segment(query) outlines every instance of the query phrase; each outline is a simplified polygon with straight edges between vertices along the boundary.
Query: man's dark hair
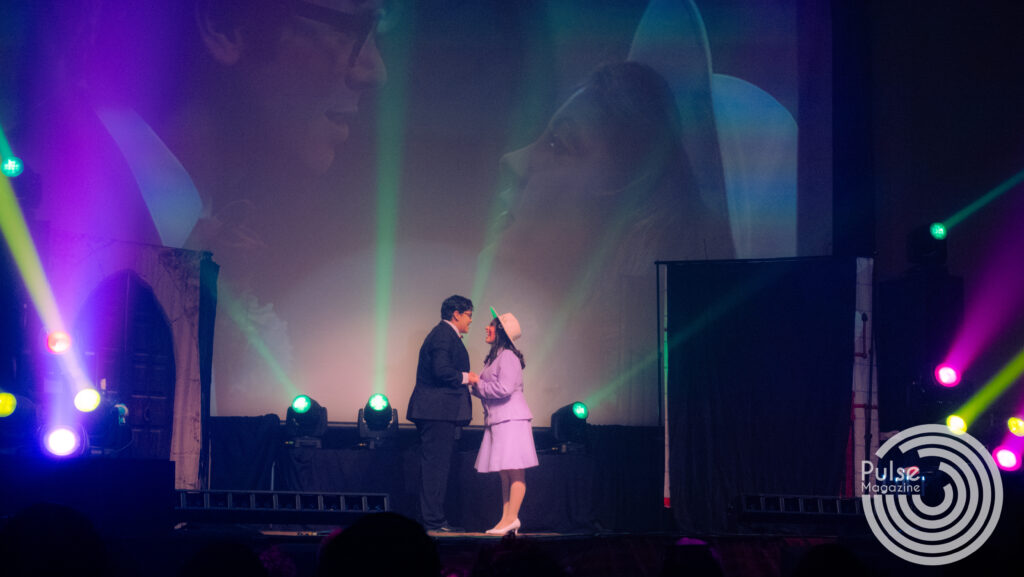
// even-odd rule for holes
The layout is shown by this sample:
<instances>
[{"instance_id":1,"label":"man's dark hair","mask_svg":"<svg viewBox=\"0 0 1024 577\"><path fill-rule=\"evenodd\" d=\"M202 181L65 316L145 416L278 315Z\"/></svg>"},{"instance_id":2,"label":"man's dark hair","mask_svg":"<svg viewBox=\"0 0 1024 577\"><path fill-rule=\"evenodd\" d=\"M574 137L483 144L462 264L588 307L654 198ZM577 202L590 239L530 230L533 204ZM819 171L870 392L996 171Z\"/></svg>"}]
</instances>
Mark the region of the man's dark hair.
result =
<instances>
[{"instance_id":1,"label":"man's dark hair","mask_svg":"<svg viewBox=\"0 0 1024 577\"><path fill-rule=\"evenodd\" d=\"M473 304L471 300L465 297L458 295L452 295L443 302L441 309L441 320L451 320L455 312L464 312L473 310Z\"/></svg>"}]
</instances>

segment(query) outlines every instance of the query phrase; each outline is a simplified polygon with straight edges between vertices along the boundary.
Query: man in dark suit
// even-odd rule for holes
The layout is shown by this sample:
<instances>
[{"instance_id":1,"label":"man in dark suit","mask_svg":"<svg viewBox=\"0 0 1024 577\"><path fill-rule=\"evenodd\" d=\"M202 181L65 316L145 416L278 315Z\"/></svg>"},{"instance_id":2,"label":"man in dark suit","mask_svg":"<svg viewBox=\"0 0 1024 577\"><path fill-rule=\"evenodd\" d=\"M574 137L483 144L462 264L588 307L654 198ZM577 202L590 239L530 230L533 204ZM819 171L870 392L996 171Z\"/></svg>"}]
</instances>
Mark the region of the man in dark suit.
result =
<instances>
[{"instance_id":1,"label":"man in dark suit","mask_svg":"<svg viewBox=\"0 0 1024 577\"><path fill-rule=\"evenodd\" d=\"M416 382L408 407L407 418L416 424L421 444L421 475L420 504L423 523L427 530L433 532L461 532L461 529L450 526L444 512L444 502L452 455L459 430L471 421L472 409L468 385L471 377L469 355L462 341L462 334L467 333L472 320L473 306L470 299L454 294L444 301L441 308L441 320L426 337L419 352Z\"/></svg>"}]
</instances>

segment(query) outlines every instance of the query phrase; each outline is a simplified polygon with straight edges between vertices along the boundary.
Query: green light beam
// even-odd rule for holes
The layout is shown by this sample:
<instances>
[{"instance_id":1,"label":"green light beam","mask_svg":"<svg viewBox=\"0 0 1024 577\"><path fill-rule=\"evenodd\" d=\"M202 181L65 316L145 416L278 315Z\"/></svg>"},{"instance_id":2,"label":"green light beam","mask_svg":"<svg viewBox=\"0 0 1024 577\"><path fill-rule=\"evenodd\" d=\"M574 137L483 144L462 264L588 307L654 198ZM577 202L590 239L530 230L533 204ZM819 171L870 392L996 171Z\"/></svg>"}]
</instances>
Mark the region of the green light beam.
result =
<instances>
[{"instance_id":1,"label":"green light beam","mask_svg":"<svg viewBox=\"0 0 1024 577\"><path fill-rule=\"evenodd\" d=\"M544 33L529 34L526 39L523 93L512 99L517 106L509 115L505 151L529 141L536 128L535 119L541 118L547 113L552 90L552 66L550 40L553 35L552 16L549 8L545 17L535 19L544 22ZM502 232L507 223L516 191L511 187L503 187L500 182L495 187L494 200L489 210L482 248L478 254L476 271L470 299L475 303L482 302L490 279L495 257L500 246Z\"/></svg>"},{"instance_id":2,"label":"green light beam","mask_svg":"<svg viewBox=\"0 0 1024 577\"><path fill-rule=\"evenodd\" d=\"M736 287L677 332L671 339L660 338L666 379L667 373L669 352L689 340L740 303L778 278L779 274L762 274L756 281ZM591 407L597 407L633 379L658 361L658 347L652 347L652 351L632 366L614 377L585 399L585 403Z\"/></svg>"},{"instance_id":3,"label":"green light beam","mask_svg":"<svg viewBox=\"0 0 1024 577\"><path fill-rule=\"evenodd\" d=\"M475 303L482 302L483 296L489 281L495 258L500 245L501 235L503 228L502 223L507 211L502 200L502 193L498 193L495 201L492 205L489 212L483 245L478 255L474 282L470 298Z\"/></svg>"},{"instance_id":4,"label":"green light beam","mask_svg":"<svg viewBox=\"0 0 1024 577\"><path fill-rule=\"evenodd\" d=\"M772 277L764 275L759 283L753 283L736 288L731 291L669 339L663 339L662 345L666 366L668 366L669 353L672 349L688 340L715 321L719 319L740 302L752 295L770 282ZM638 374L644 371L657 362L657 347L652 347L652 351L641 360L625 371L613 377L584 401L588 407L597 407Z\"/></svg>"},{"instance_id":5,"label":"green light beam","mask_svg":"<svg viewBox=\"0 0 1024 577\"><path fill-rule=\"evenodd\" d=\"M0 174L0 229L39 317L47 334L57 331L69 332L62 318L50 285L44 272L40 258L9 179ZM58 360L77 391L92 386L85 373L74 350L57 356ZM3 133L0 129L0 139Z\"/></svg>"},{"instance_id":6,"label":"green light beam","mask_svg":"<svg viewBox=\"0 0 1024 577\"><path fill-rule=\"evenodd\" d=\"M994 376L974 395L962 406L954 414L961 416L969 426L979 417L1002 395L1011 387L1024 372L1024 348Z\"/></svg>"},{"instance_id":7,"label":"green light beam","mask_svg":"<svg viewBox=\"0 0 1024 577\"><path fill-rule=\"evenodd\" d=\"M10 145L8 140L2 130L0 130L0 158L5 159L14 156L13 151Z\"/></svg>"},{"instance_id":8,"label":"green light beam","mask_svg":"<svg viewBox=\"0 0 1024 577\"><path fill-rule=\"evenodd\" d=\"M638 362L633 364L630 368L617 375L588 396L583 401L587 406L596 409L606 400L627 384L636 376L657 363L658 357L657 348Z\"/></svg>"},{"instance_id":9,"label":"green light beam","mask_svg":"<svg viewBox=\"0 0 1024 577\"><path fill-rule=\"evenodd\" d=\"M380 91L377 125L377 185L374 310L374 340L372 368L373 374L372 392L383 393L386 388L389 345L388 336L394 277L396 234L399 216L399 201L407 111L407 80L414 34L413 15L414 9L404 11L396 27L388 33L390 51L387 56L388 68L399 72L390 76L387 86Z\"/></svg>"},{"instance_id":10,"label":"green light beam","mask_svg":"<svg viewBox=\"0 0 1024 577\"><path fill-rule=\"evenodd\" d=\"M0 228L28 291L31 299L48 333L67 330L57 308L56 301L45 275L40 259L9 180L0 175Z\"/></svg>"},{"instance_id":11,"label":"green light beam","mask_svg":"<svg viewBox=\"0 0 1024 577\"><path fill-rule=\"evenodd\" d=\"M218 283L218 301L224 305L228 317L232 320L242 333L246 340L264 362L275 380L286 389L285 397L290 399L299 394L300 390L284 370L261 336L258 330L247 314L245 308L236 296L230 286L221 279Z\"/></svg>"},{"instance_id":12,"label":"green light beam","mask_svg":"<svg viewBox=\"0 0 1024 577\"><path fill-rule=\"evenodd\" d=\"M620 210L598 245L590 254L575 282L553 317L535 354L537 365L542 366L549 354L555 349L555 345L562 340L562 335L569 320L577 315L580 308L590 296L599 276L604 272L607 261L618 247L627 226L631 221L628 216L632 211Z\"/></svg>"},{"instance_id":13,"label":"green light beam","mask_svg":"<svg viewBox=\"0 0 1024 577\"><path fill-rule=\"evenodd\" d=\"M994 188L987 193L953 215L943 222L948 230L953 228L982 208L993 201L1000 196L1011 189L1024 180L1024 169L1012 177Z\"/></svg>"}]
</instances>

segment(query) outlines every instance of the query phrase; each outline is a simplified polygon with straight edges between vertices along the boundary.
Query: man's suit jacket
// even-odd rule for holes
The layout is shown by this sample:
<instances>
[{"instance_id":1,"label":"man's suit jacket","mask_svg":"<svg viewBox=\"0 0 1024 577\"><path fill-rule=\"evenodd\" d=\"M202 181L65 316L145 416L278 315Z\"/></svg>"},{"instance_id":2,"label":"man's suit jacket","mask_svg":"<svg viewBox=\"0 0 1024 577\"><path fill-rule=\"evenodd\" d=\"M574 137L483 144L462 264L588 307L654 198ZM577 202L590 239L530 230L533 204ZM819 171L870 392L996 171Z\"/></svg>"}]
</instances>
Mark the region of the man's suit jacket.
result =
<instances>
[{"instance_id":1,"label":"man's suit jacket","mask_svg":"<svg viewBox=\"0 0 1024 577\"><path fill-rule=\"evenodd\" d=\"M415 386L408 405L407 416L409 421L426 420L453 421L460 425L467 425L472 419L472 408L468 386L462 383L463 373L469 371L470 365L468 352L454 328L442 320L426 337L420 350L419 355Z\"/></svg>"}]
</instances>

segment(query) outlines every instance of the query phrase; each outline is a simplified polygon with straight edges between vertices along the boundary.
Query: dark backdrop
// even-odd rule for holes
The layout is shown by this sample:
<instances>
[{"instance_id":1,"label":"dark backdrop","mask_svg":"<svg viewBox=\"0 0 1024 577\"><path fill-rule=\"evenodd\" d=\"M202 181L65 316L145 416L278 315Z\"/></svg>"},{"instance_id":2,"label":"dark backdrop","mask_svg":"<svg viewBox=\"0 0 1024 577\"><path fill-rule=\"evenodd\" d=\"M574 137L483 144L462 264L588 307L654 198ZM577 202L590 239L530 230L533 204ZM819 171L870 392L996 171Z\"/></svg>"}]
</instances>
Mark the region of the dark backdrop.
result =
<instances>
[{"instance_id":1,"label":"dark backdrop","mask_svg":"<svg viewBox=\"0 0 1024 577\"><path fill-rule=\"evenodd\" d=\"M668 425L670 433L670 480L673 510L681 527L704 534L730 531L733 525L730 509L742 494L838 495L850 422L854 325L855 263L852 259L790 259L785 260L672 263L668 265Z\"/></svg>"}]
</instances>

